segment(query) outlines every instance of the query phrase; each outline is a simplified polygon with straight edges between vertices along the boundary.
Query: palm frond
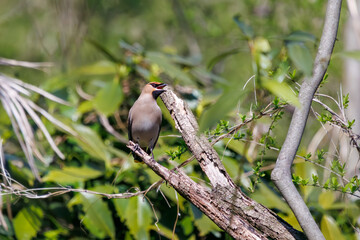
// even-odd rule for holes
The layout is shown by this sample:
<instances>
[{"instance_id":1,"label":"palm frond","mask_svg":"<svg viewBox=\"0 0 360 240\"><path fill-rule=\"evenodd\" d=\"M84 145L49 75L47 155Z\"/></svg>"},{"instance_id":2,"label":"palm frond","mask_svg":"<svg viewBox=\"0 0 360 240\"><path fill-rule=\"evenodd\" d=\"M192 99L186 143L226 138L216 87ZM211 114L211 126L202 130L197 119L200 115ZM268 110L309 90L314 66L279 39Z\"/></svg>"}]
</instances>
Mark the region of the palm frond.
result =
<instances>
[{"instance_id":1,"label":"palm frond","mask_svg":"<svg viewBox=\"0 0 360 240\"><path fill-rule=\"evenodd\" d=\"M43 116L56 126L73 135L76 135L76 132L58 120L45 110L37 105L31 100L29 98L33 92L37 93L50 100L57 102L57 103L69 105L69 103L35 86L14 78L1 74L0 75L0 100L11 121L15 134L24 153L28 161L30 168L37 179L40 180L40 176L37 168L36 168L34 156L44 163L46 164L45 158L37 146L34 131L28 119L32 119L35 124L41 131L53 150L61 159L65 158L53 140L50 134L41 120L39 114Z\"/></svg>"}]
</instances>

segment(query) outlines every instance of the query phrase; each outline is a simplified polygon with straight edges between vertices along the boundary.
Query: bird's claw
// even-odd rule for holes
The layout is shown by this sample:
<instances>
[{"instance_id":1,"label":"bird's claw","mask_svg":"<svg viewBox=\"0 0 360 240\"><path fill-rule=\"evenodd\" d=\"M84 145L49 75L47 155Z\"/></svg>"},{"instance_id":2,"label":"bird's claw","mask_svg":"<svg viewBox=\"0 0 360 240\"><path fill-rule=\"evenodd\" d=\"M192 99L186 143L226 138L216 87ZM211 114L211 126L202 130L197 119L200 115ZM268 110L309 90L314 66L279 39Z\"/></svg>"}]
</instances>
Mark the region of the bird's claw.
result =
<instances>
[{"instance_id":1,"label":"bird's claw","mask_svg":"<svg viewBox=\"0 0 360 240\"><path fill-rule=\"evenodd\" d=\"M138 143L135 143L134 147L134 151L139 151L140 149L140 147Z\"/></svg>"}]
</instances>

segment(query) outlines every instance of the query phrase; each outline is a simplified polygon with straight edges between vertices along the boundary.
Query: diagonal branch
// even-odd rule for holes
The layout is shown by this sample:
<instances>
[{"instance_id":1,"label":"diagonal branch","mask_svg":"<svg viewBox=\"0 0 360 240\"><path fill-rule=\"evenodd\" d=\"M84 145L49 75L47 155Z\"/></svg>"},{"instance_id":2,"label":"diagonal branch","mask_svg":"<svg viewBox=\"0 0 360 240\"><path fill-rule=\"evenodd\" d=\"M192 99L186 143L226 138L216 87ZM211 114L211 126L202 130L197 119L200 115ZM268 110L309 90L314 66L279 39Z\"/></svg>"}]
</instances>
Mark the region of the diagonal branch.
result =
<instances>
[{"instance_id":1,"label":"diagonal branch","mask_svg":"<svg viewBox=\"0 0 360 240\"><path fill-rule=\"evenodd\" d=\"M220 204L219 198L220 194L216 191L211 191L195 182L193 180L180 170L176 172L170 170L164 167L155 161L140 148L137 147L131 140L127 146L141 158L145 164L147 164L154 172L160 176L181 195L192 203L202 211L221 228L227 232L236 239L267 239L265 235L256 229L247 221L236 216L237 215L232 216L231 210L234 208L225 208L224 203ZM228 195L227 201L230 201L230 204L233 203L232 195ZM229 194L226 188L222 188L221 194Z\"/></svg>"},{"instance_id":2,"label":"diagonal branch","mask_svg":"<svg viewBox=\"0 0 360 240\"><path fill-rule=\"evenodd\" d=\"M323 31L317 55L316 55L312 77L305 79L301 86L299 94L299 100L301 104L301 108L296 108L291 121L287 136L278 157L275 168L272 173L271 177L279 190L291 208L305 233L309 239L325 239L317 225L310 212L293 183L291 176L291 167L301 140L308 116L313 97L326 72L331 56L335 42L337 33L341 8L342 0L329 0L328 2Z\"/></svg>"},{"instance_id":3,"label":"diagonal branch","mask_svg":"<svg viewBox=\"0 0 360 240\"><path fill-rule=\"evenodd\" d=\"M178 98L172 91L168 90L160 96L175 122L175 126L179 131L188 147L198 161L202 169L209 179L211 184L213 187L222 186L228 186L235 187L235 184L227 173L216 151L212 148L211 144L204 135L198 135L198 124L193 114L184 101Z\"/></svg>"}]
</instances>

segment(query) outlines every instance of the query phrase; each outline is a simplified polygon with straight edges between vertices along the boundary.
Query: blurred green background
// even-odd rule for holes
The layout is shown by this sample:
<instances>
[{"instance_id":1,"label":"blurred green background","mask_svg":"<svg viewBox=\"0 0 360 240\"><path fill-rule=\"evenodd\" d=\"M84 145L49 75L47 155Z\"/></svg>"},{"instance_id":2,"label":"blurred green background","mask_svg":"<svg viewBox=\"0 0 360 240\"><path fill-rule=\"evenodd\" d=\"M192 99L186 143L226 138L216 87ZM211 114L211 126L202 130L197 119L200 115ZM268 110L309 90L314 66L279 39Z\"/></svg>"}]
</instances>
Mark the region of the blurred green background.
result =
<instances>
[{"instance_id":1,"label":"blurred green background","mask_svg":"<svg viewBox=\"0 0 360 240\"><path fill-rule=\"evenodd\" d=\"M309 0L301 1L276 0L258 1L173 0L167 1L156 0L150 1L126 0L121 1L41 0L18 1L2 0L0 4L0 57L31 62L52 62L55 66L38 69L32 69L15 66L0 66L1 73L34 85L69 102L68 106L58 104L36 93L28 98L69 126L76 134L68 133L41 116L43 122L65 157L64 161L55 155L38 126L28 116L35 135L36 143L45 158L45 164L34 158L41 179L35 178L20 147L9 118L2 107L0 117L0 133L3 140L7 170L14 181L13 186L22 189L57 187L82 188L105 193L120 193L144 190L160 178L144 165L134 163L126 144L127 140L127 113L147 81L165 81L181 97L186 100L199 121L201 131L211 138L224 133L235 124L241 122L241 116L251 117L273 101L285 100L291 104L284 108L282 117L267 116L253 121L239 131L236 139L226 138L214 145L230 175L250 197L272 209L296 228L300 229L295 217L270 181L270 173L278 152L270 147L279 149L285 137L293 109L297 104L296 91L303 78L311 75L312 64L321 35L326 5L324 1ZM2 206L5 224L0 229L1 239L160 239L231 239L195 207L180 196L170 187L163 183L159 191L150 191L147 195L124 199L109 199L86 193L68 193L43 199L30 199L23 195L3 195ZM351 201L345 195L319 187L298 186L326 238L332 239L355 239L355 229L359 215L358 201ZM155 152L156 159L169 168L179 164L191 156L184 146L169 114L159 98L164 117L162 131ZM321 86L320 92L337 98L341 81L343 58L332 58L325 85ZM336 166L329 171L298 158L294 168L294 174L305 179L317 174L322 184L335 175ZM298 155L306 156L314 136L322 127L313 114L309 121ZM197 182L208 186L207 180L194 160L183 170ZM345 5L342 13L338 37L334 53L344 52L343 30L348 13ZM329 152L329 139L315 146L315 150ZM266 166L268 171L251 173L256 166ZM342 161L338 155L329 162ZM324 112L317 104L315 111ZM177 205L181 211L177 221ZM334 103L329 100L328 105L334 107ZM46 189L36 194L46 194Z\"/></svg>"}]
</instances>

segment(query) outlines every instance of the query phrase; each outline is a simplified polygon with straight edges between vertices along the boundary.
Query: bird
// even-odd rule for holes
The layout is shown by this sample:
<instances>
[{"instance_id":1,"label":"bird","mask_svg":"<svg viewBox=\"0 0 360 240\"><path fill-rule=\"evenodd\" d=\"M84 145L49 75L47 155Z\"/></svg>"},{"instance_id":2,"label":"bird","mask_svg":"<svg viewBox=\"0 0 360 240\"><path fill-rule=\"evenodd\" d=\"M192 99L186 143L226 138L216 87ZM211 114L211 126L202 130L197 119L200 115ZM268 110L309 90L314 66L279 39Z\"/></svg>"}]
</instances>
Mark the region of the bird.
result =
<instances>
[{"instance_id":1,"label":"bird","mask_svg":"<svg viewBox=\"0 0 360 240\"><path fill-rule=\"evenodd\" d=\"M153 82L149 82L142 90L140 95L131 108L129 112L128 119L128 138L135 143L141 148L154 158L153 150L157 142L159 136L162 120L162 113L160 108L157 104L156 99L165 91L164 87L167 86L165 83ZM132 152L135 162L143 162L139 156Z\"/></svg>"}]
</instances>

